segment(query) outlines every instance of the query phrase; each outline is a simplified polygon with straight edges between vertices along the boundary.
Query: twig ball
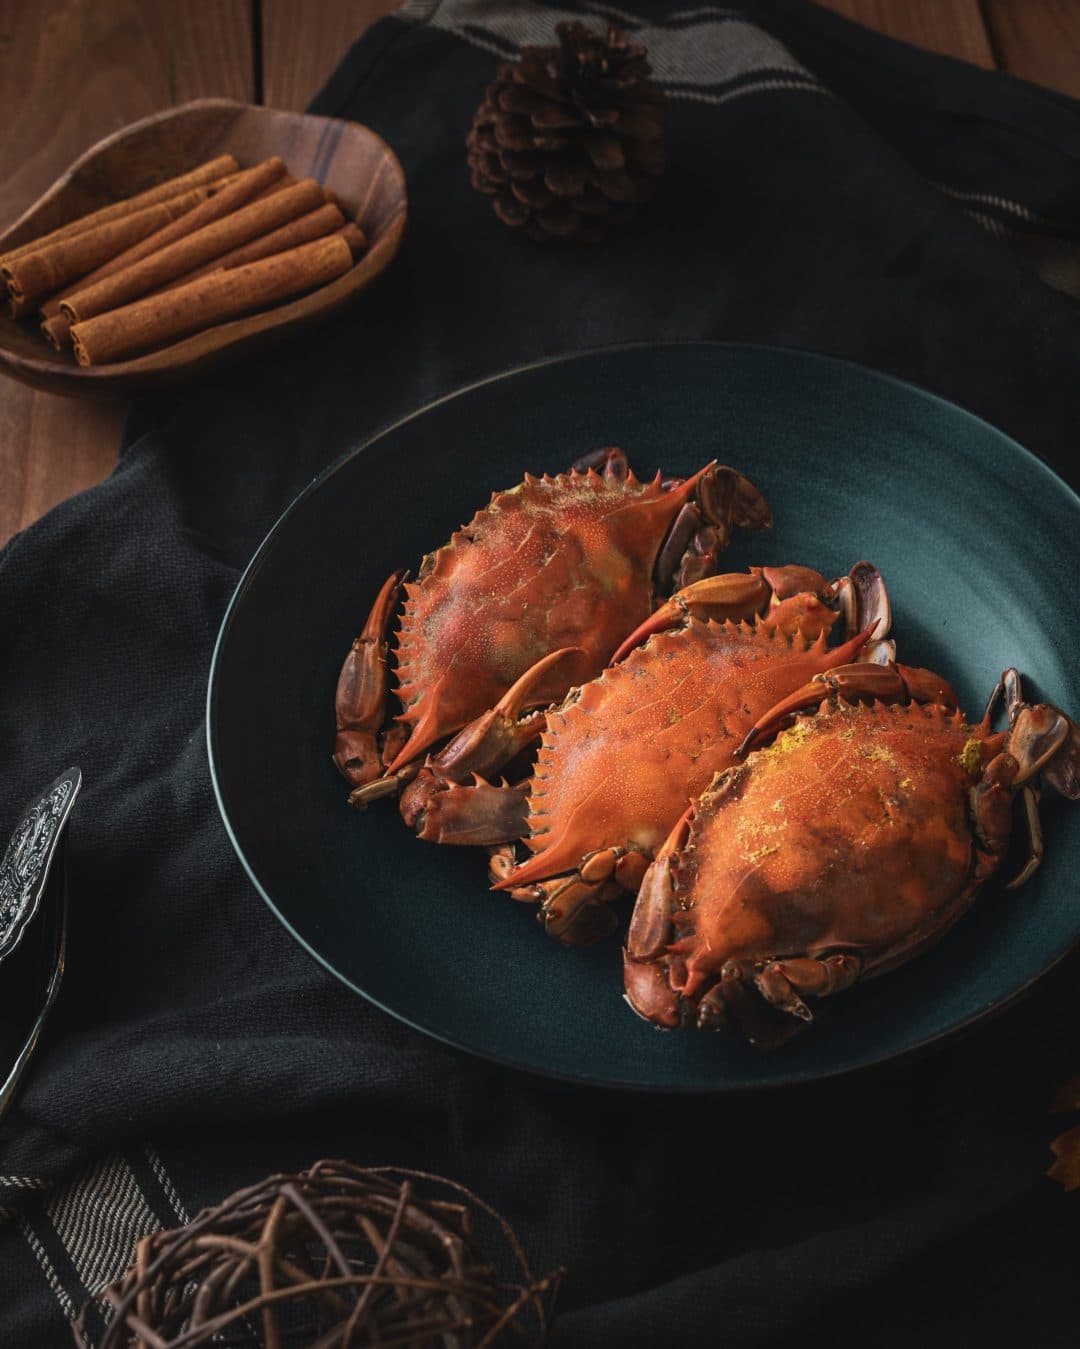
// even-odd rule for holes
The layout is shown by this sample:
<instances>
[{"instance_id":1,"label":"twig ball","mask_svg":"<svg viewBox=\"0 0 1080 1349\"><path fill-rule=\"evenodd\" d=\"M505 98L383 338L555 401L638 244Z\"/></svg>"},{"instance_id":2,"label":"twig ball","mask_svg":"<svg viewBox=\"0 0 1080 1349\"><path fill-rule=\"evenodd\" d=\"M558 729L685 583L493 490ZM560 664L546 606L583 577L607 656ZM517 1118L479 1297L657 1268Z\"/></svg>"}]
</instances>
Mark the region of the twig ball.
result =
<instances>
[{"instance_id":1,"label":"twig ball","mask_svg":"<svg viewBox=\"0 0 1080 1349\"><path fill-rule=\"evenodd\" d=\"M154 1233L138 1242L134 1263L120 1280L101 1295L109 1311L98 1349L174 1349L230 1345L332 1349L376 1344L385 1349L456 1346L473 1349L499 1344L541 1345L548 1339L562 1270L537 1279L507 1220L464 1187L436 1175L390 1167L361 1168L342 1161L322 1161L295 1175L273 1175L207 1209L182 1228ZM91 1342L92 1304L84 1309L74 1330L79 1344Z\"/></svg>"}]
</instances>

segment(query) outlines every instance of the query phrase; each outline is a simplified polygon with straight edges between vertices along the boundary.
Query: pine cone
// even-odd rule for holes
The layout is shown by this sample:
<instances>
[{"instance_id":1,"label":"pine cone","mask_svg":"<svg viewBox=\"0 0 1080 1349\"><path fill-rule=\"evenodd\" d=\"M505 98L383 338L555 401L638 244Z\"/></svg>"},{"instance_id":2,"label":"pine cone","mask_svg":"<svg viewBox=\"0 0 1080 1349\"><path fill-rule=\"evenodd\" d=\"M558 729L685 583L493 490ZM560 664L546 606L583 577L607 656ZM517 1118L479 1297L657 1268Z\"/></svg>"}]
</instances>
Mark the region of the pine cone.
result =
<instances>
[{"instance_id":1,"label":"pine cone","mask_svg":"<svg viewBox=\"0 0 1080 1349\"><path fill-rule=\"evenodd\" d=\"M467 143L472 186L491 198L497 216L507 225L524 228L531 238L600 239L612 226L624 223L653 192L663 170L663 93L650 79L645 46L631 44L626 34L611 26L601 35L577 21L557 24L558 46L523 47L519 63L503 63L476 113Z\"/></svg>"}]
</instances>

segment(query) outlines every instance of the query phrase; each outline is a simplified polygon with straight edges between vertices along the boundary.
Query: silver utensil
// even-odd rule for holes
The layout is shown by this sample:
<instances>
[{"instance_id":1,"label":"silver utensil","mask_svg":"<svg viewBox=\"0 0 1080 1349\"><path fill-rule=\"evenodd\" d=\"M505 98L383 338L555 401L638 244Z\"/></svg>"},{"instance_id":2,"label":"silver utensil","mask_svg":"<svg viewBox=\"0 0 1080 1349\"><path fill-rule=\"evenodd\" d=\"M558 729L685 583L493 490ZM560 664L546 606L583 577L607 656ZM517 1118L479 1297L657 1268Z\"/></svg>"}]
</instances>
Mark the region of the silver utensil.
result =
<instances>
[{"instance_id":1,"label":"silver utensil","mask_svg":"<svg viewBox=\"0 0 1080 1349\"><path fill-rule=\"evenodd\" d=\"M65 968L68 922L68 893L62 846L67 822L82 784L81 770L71 767L57 778L28 806L11 836L0 864L0 966L16 951L37 914L42 911L46 949L51 952L51 969L44 991L42 1005L7 1076L0 1085L0 1119L11 1104L36 1049L44 1024L59 992Z\"/></svg>"}]
</instances>

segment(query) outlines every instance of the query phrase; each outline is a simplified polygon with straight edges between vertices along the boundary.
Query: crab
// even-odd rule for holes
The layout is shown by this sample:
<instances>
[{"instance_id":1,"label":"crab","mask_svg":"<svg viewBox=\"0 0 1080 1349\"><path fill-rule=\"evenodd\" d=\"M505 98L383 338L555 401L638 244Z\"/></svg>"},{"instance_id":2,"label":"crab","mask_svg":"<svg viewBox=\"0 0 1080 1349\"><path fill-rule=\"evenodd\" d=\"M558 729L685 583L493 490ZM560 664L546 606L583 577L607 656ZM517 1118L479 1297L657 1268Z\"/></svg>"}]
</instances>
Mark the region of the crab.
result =
<instances>
[{"instance_id":1,"label":"crab","mask_svg":"<svg viewBox=\"0 0 1080 1349\"><path fill-rule=\"evenodd\" d=\"M424 840L494 846L491 868L495 889L535 904L548 933L571 945L599 940L613 929L619 916L608 901L637 889L655 853L688 803L727 765L756 717L819 671L893 652L883 638L889 624L887 597L877 568L861 562L847 576L832 582L806 566L764 568L701 579L680 591L625 640L601 676L574 689L559 705L524 718L519 715L562 652L550 654L522 678L491 712L471 724L425 765L401 797L402 814ZM542 741L532 772L514 786L489 782L530 731ZM825 638L839 617L844 612L848 639L830 648ZM533 855L517 866L514 841L522 840Z\"/></svg>"},{"instance_id":2,"label":"crab","mask_svg":"<svg viewBox=\"0 0 1080 1349\"><path fill-rule=\"evenodd\" d=\"M396 794L420 764L420 756L496 703L522 674L548 654L571 647L573 653L547 667L530 691L538 704L549 704L599 673L624 637L650 614L673 582L680 586L712 574L734 526L758 529L771 524L768 506L758 489L742 474L713 462L686 479L638 481L621 450L610 448L593 453L559 476L527 477L517 487L497 493L448 543L424 559L414 583L395 571L381 587L363 630L346 656L337 684L335 763L353 787L349 800L360 808L378 796ZM387 709L391 671L403 710L390 722ZM404 590L398 644L391 654L387 637Z\"/></svg>"},{"instance_id":3,"label":"crab","mask_svg":"<svg viewBox=\"0 0 1080 1349\"><path fill-rule=\"evenodd\" d=\"M660 1027L722 1030L733 1022L762 1047L771 1047L813 1019L811 1003L899 966L933 944L962 916L1007 854L1015 796L1022 796L1029 839L1028 861L1011 885L1026 881L1043 857L1036 784L1040 775L1068 799L1080 798L1080 727L1054 706L1025 703L1018 671L1005 670L978 725L967 724L946 684L937 675L891 664L832 669L797 689L756 722L742 748L747 750L808 708L773 740L721 774L675 826L642 882L623 959L627 999L634 1010ZM991 718L1002 697L1008 710L1008 730L993 732Z\"/></svg>"}]
</instances>

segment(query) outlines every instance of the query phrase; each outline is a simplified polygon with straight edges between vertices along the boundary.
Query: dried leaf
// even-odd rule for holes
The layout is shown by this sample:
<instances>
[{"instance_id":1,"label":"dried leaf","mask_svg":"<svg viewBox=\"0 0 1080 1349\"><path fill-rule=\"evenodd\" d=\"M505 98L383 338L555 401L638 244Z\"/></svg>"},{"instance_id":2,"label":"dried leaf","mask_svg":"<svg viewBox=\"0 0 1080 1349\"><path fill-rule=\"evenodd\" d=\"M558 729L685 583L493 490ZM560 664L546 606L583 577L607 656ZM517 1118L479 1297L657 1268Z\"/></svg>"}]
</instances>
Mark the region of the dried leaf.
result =
<instances>
[{"instance_id":1,"label":"dried leaf","mask_svg":"<svg viewBox=\"0 0 1080 1349\"><path fill-rule=\"evenodd\" d=\"M1080 1188L1080 1125L1076 1125L1053 1140L1051 1144L1056 1160L1046 1173L1049 1177L1059 1182L1067 1192Z\"/></svg>"}]
</instances>

